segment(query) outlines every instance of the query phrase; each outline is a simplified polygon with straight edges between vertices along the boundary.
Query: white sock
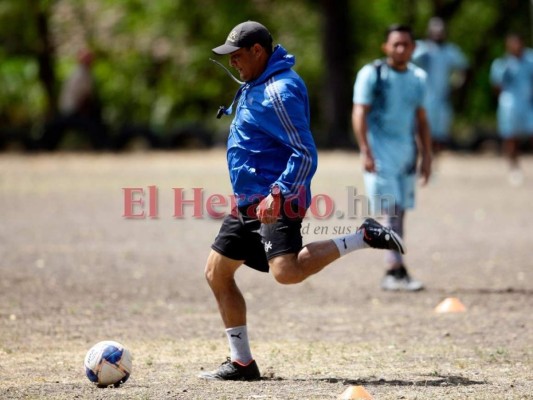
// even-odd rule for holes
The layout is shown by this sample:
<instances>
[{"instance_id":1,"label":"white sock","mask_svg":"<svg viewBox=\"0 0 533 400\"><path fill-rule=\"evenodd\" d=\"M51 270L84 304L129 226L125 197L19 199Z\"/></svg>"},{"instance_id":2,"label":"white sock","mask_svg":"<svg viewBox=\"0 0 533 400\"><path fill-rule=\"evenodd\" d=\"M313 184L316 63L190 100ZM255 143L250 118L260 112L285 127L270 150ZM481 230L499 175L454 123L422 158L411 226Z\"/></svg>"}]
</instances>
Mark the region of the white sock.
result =
<instances>
[{"instance_id":1,"label":"white sock","mask_svg":"<svg viewBox=\"0 0 533 400\"><path fill-rule=\"evenodd\" d=\"M332 239L339 251L341 257L356 250L358 250L370 247L367 243L363 241L364 233L362 229L348 235Z\"/></svg>"},{"instance_id":2,"label":"white sock","mask_svg":"<svg viewBox=\"0 0 533 400\"><path fill-rule=\"evenodd\" d=\"M248 339L247 330L247 326L240 326L226 329L226 332L230 347L231 353L231 360L243 365L247 365L253 360Z\"/></svg>"}]
</instances>

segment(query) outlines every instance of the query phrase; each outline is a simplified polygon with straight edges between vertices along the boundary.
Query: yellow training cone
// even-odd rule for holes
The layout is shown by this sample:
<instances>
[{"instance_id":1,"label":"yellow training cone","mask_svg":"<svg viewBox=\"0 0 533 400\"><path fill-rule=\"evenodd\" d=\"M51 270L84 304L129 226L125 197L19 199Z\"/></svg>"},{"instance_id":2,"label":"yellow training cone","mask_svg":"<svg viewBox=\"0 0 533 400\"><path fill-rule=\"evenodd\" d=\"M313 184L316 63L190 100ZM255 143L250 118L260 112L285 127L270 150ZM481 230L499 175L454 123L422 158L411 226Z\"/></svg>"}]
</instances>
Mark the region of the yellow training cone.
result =
<instances>
[{"instance_id":1,"label":"yellow training cone","mask_svg":"<svg viewBox=\"0 0 533 400\"><path fill-rule=\"evenodd\" d=\"M351 386L345 390L338 398L340 400L371 400L373 399L371 395L367 392L363 386Z\"/></svg>"},{"instance_id":2,"label":"yellow training cone","mask_svg":"<svg viewBox=\"0 0 533 400\"><path fill-rule=\"evenodd\" d=\"M466 312L466 308L459 299L451 297L445 299L435 308L435 312L440 313Z\"/></svg>"}]
</instances>

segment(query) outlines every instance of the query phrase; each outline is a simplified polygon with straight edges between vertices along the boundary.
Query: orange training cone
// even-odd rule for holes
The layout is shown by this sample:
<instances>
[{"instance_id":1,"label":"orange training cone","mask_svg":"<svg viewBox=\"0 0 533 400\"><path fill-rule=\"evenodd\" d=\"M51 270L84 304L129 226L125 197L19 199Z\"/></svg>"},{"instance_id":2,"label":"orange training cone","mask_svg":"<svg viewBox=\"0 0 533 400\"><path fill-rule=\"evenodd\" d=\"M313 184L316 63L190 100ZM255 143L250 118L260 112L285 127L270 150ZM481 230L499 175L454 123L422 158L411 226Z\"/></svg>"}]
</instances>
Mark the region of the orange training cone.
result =
<instances>
[{"instance_id":1,"label":"orange training cone","mask_svg":"<svg viewBox=\"0 0 533 400\"><path fill-rule=\"evenodd\" d=\"M440 313L466 312L466 307L462 304L460 300L456 298L451 297L445 299L435 308L435 312Z\"/></svg>"},{"instance_id":2,"label":"orange training cone","mask_svg":"<svg viewBox=\"0 0 533 400\"><path fill-rule=\"evenodd\" d=\"M372 396L365 390L363 386L351 386L345 390L338 398L340 400L372 400Z\"/></svg>"}]
</instances>

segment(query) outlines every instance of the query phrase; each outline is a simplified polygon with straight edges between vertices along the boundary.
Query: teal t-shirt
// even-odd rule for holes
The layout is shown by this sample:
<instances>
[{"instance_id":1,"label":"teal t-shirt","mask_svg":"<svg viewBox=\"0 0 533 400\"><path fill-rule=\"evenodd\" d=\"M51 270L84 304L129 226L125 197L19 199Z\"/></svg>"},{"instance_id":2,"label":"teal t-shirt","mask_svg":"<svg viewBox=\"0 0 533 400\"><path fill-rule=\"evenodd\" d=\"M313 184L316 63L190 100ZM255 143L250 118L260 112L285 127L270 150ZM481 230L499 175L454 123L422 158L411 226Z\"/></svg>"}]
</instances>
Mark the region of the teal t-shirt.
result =
<instances>
[{"instance_id":1,"label":"teal t-shirt","mask_svg":"<svg viewBox=\"0 0 533 400\"><path fill-rule=\"evenodd\" d=\"M365 66L358 72L354 86L353 104L370 105L370 111L367 117L368 131L368 141L375 160L378 172L391 173L410 173L416 160L415 123L416 110L421 107L425 107L426 79L426 73L420 68L411 63L405 71L397 71L383 62L380 69L380 79L378 84L378 70L375 64L369 64ZM376 90L377 85L380 89Z\"/></svg>"},{"instance_id":2,"label":"teal t-shirt","mask_svg":"<svg viewBox=\"0 0 533 400\"><path fill-rule=\"evenodd\" d=\"M445 43L440 45L432 41L426 40L418 41L412 58L414 63L426 71L427 75L428 97L430 97L432 102L444 102L448 100L450 88L450 77L454 70L465 70L468 66L468 61L458 46L451 43Z\"/></svg>"},{"instance_id":3,"label":"teal t-shirt","mask_svg":"<svg viewBox=\"0 0 533 400\"><path fill-rule=\"evenodd\" d=\"M498 123L500 133L505 137L510 137L515 134L524 133L533 133L533 58L528 50L520 59L509 54L492 62L490 73L490 79L492 84L497 86L501 89L498 100Z\"/></svg>"},{"instance_id":4,"label":"teal t-shirt","mask_svg":"<svg viewBox=\"0 0 533 400\"><path fill-rule=\"evenodd\" d=\"M427 74L427 105L426 110L433 137L440 139L444 139L449 136L453 114L453 110L449 102L450 84L451 75L455 71L465 70L468 66L468 61L458 46L451 43L438 44L430 40L423 40L418 41L412 59L415 64L423 69Z\"/></svg>"}]
</instances>

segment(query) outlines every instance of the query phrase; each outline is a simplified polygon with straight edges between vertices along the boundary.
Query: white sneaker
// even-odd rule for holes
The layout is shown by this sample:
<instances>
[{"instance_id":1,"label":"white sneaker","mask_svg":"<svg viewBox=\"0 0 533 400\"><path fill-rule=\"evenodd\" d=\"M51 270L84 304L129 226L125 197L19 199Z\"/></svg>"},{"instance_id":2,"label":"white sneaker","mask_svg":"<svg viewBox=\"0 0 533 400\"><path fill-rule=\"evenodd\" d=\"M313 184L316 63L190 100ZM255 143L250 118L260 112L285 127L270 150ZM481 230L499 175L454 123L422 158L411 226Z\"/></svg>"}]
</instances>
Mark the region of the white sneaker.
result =
<instances>
[{"instance_id":1,"label":"white sneaker","mask_svg":"<svg viewBox=\"0 0 533 400\"><path fill-rule=\"evenodd\" d=\"M395 270L389 271L384 277L381 282L381 289L388 291L409 291L413 292L422 290L424 286L422 282L412 279L407 272L404 266L403 266Z\"/></svg>"},{"instance_id":2,"label":"white sneaker","mask_svg":"<svg viewBox=\"0 0 533 400\"><path fill-rule=\"evenodd\" d=\"M508 181L510 185L514 187L518 187L522 185L524 180L524 176L522 171L518 168L513 168L509 173L508 177Z\"/></svg>"}]
</instances>

